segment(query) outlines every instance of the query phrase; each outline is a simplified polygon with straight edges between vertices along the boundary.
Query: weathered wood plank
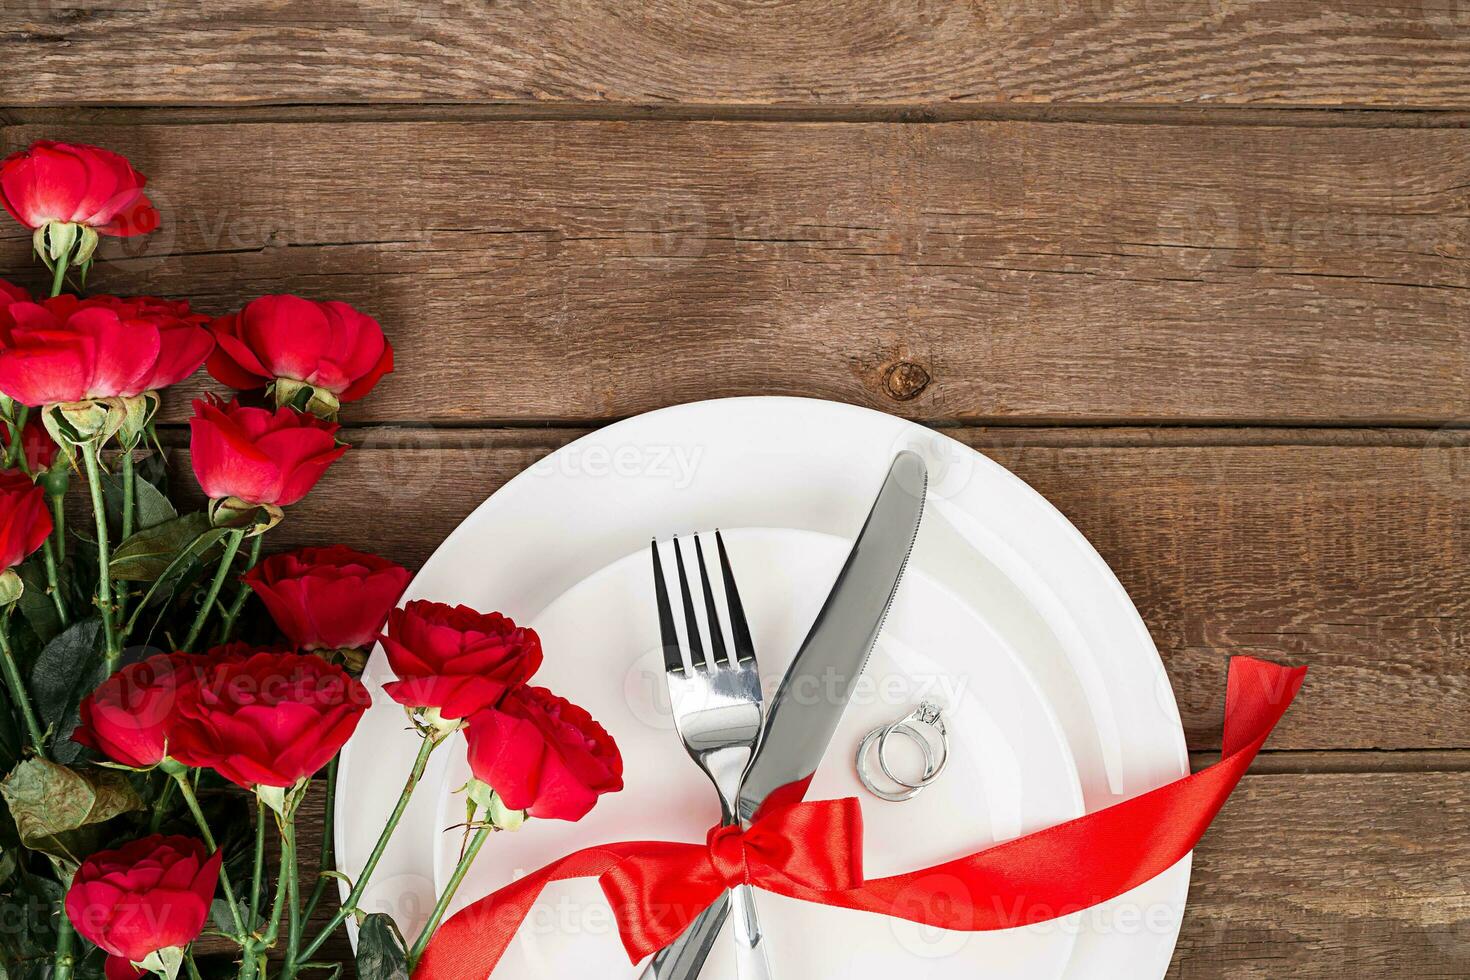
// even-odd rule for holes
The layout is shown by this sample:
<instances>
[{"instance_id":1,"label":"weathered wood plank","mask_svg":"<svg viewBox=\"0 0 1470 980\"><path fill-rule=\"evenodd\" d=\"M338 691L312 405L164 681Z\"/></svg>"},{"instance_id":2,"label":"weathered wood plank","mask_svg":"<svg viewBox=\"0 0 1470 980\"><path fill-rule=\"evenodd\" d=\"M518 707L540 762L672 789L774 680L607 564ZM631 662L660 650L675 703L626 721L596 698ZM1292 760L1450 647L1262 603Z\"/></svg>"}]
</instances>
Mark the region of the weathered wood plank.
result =
<instances>
[{"instance_id":1,"label":"weathered wood plank","mask_svg":"<svg viewBox=\"0 0 1470 980\"><path fill-rule=\"evenodd\" d=\"M0 102L11 104L124 103L579 102L641 104L941 104L959 102L1453 106L1470 104L1470 14L1459 0L1410 0L1378 6L1335 0L1194 0L1158 4L1139 0L814 0L792 3L694 3L654 0L608 5L562 0L484 4L434 0L405 5L383 0L290 0L269 4L34 0L6 5L0 32ZM139 36L148 37L148 58L137 57Z\"/></svg>"},{"instance_id":2,"label":"weathered wood plank","mask_svg":"<svg viewBox=\"0 0 1470 980\"><path fill-rule=\"evenodd\" d=\"M1336 980L1345 975L1460 980L1470 972L1470 877L1461 872L1470 865L1470 774L1461 773L1247 776L1196 852L1194 877L1170 980L1238 980L1249 977ZM303 808L307 853L312 853L321 804L319 796ZM1104 923L1114 929L1143 929L1158 916L1143 908L1135 919L1122 914ZM345 942L334 947L333 958L348 956Z\"/></svg>"},{"instance_id":3,"label":"weathered wood plank","mask_svg":"<svg viewBox=\"0 0 1470 980\"><path fill-rule=\"evenodd\" d=\"M1271 743L1281 749L1453 749L1470 747L1470 519L1463 476L1470 464L1470 447L1232 446L1142 448L1029 445L1020 433L956 432L1013 470L1057 504L1097 546L1140 608L1169 669L1192 749L1217 748L1226 660L1242 653L1313 666L1306 691ZM272 547L339 541L418 565L475 505L515 474L572 436L564 432L373 430L272 533Z\"/></svg>"},{"instance_id":4,"label":"weathered wood plank","mask_svg":"<svg viewBox=\"0 0 1470 980\"><path fill-rule=\"evenodd\" d=\"M996 123L816 125L717 123L503 122L10 127L2 133L6 150L46 135L100 142L131 154L152 178L167 224L151 239L107 243L118 262L98 266L93 288L192 295L203 308L220 312L262 292L289 291L356 302L381 316L400 348L399 371L349 414L358 421L595 421L707 396L759 393L814 394L940 421L1137 421L1434 423L1470 415L1470 132ZM0 274L40 284L26 237L9 225L0 230Z\"/></svg>"}]
</instances>

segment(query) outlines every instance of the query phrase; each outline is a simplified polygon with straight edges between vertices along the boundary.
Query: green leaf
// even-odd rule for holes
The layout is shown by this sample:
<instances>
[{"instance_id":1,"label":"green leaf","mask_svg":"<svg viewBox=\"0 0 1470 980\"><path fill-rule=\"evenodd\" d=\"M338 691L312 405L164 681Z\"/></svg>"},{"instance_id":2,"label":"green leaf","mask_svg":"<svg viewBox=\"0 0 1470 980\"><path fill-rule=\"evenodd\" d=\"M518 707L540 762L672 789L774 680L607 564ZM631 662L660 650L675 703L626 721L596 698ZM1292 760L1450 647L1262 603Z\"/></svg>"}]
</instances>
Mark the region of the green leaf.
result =
<instances>
[{"instance_id":1,"label":"green leaf","mask_svg":"<svg viewBox=\"0 0 1470 980\"><path fill-rule=\"evenodd\" d=\"M178 517L177 510L160 489L146 479L141 472L134 472L134 529L146 529ZM122 500L124 485L122 472L104 474L102 480L107 509L114 527L121 527Z\"/></svg>"},{"instance_id":2,"label":"green leaf","mask_svg":"<svg viewBox=\"0 0 1470 980\"><path fill-rule=\"evenodd\" d=\"M103 655L103 633L100 618L92 618L74 624L56 636L43 648L32 669L30 683L35 708L43 723L53 731L53 755L61 762L74 761L80 754L81 746L71 741L71 735L79 723L80 701L107 677Z\"/></svg>"},{"instance_id":3,"label":"green leaf","mask_svg":"<svg viewBox=\"0 0 1470 980\"><path fill-rule=\"evenodd\" d=\"M207 515L201 512L193 512L154 525L139 531L124 541L114 550L109 567L113 578L118 580L151 582L183 565L177 559L182 555L199 556L219 541L226 532L211 527Z\"/></svg>"},{"instance_id":4,"label":"green leaf","mask_svg":"<svg viewBox=\"0 0 1470 980\"><path fill-rule=\"evenodd\" d=\"M95 846L96 834L86 832L121 814L142 810L144 805L128 779L121 773L104 769L77 771L38 757L20 763L0 785L0 791L15 821L22 843L29 848L76 863Z\"/></svg>"},{"instance_id":5,"label":"green leaf","mask_svg":"<svg viewBox=\"0 0 1470 980\"><path fill-rule=\"evenodd\" d=\"M54 603L47 591L48 587L44 564L39 560L31 560L20 566L19 573L24 584L24 590L16 605L42 643L48 642L61 630L61 622Z\"/></svg>"},{"instance_id":6,"label":"green leaf","mask_svg":"<svg viewBox=\"0 0 1470 980\"><path fill-rule=\"evenodd\" d=\"M364 918L360 929L356 960L357 973L360 980L408 980L409 975L405 943L394 921L386 913L371 913Z\"/></svg>"}]
</instances>

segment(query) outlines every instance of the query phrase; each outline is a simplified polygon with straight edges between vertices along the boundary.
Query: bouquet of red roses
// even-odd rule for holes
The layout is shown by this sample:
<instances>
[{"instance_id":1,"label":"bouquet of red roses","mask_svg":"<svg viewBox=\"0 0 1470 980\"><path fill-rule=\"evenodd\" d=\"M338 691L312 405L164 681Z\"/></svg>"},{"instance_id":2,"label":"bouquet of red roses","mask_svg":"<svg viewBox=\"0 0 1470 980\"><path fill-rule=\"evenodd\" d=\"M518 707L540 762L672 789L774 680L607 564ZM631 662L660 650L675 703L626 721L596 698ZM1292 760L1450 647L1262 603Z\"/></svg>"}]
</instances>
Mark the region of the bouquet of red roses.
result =
<instances>
[{"instance_id":1,"label":"bouquet of red roses","mask_svg":"<svg viewBox=\"0 0 1470 980\"><path fill-rule=\"evenodd\" d=\"M176 976L336 973L342 967L313 957L350 917L361 923L359 973L401 976L417 960L453 895L444 893L418 938L407 943L389 918L357 908L373 870L433 752L455 730L465 731L474 778L465 789L470 817L457 882L491 832L518 829L528 817L580 820L603 793L621 789L622 761L611 738L586 712L530 682L543 658L539 638L503 615L419 600L395 609L410 575L391 561L336 545L261 557L266 536L345 452L336 415L393 369L393 350L376 320L344 303L269 295L214 320L179 299L79 295L103 237L146 235L161 221L129 161L99 147L40 142L0 163L0 204L33 233L34 250L51 275L44 296L0 280L0 722L0 907L11 926L0 931L0 961L6 978ZM330 804L314 881L299 871L297 813L313 779L323 774L330 800L334 760L371 701L357 674L379 640L397 677L382 692L403 706L422 743L397 807L336 911L323 917L332 870ZM207 507L180 511L155 425L162 391L201 369L239 395L196 400L189 423L189 460ZM68 496L84 500L86 517L68 527ZM194 953L201 934L230 955Z\"/></svg>"}]
</instances>

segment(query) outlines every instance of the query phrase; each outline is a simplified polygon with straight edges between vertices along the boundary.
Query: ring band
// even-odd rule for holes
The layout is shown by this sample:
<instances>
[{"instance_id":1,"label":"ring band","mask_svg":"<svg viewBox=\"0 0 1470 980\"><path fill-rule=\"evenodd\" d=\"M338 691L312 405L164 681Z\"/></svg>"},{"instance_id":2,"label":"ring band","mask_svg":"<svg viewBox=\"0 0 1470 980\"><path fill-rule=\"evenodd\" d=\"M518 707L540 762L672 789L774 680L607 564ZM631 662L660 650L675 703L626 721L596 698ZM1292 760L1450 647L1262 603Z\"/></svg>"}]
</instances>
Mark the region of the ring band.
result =
<instances>
[{"instance_id":1,"label":"ring band","mask_svg":"<svg viewBox=\"0 0 1470 980\"><path fill-rule=\"evenodd\" d=\"M925 702L909 716L883 730L879 737L878 760L884 775L895 783L913 789L922 788L934 782L942 773L947 765L949 753L947 731L939 707ZM903 731L913 740L925 746L926 768L918 783L914 783L896 776L887 762L886 754L888 737L895 731ZM936 764L932 750L931 731L937 734L940 755Z\"/></svg>"},{"instance_id":2,"label":"ring band","mask_svg":"<svg viewBox=\"0 0 1470 980\"><path fill-rule=\"evenodd\" d=\"M890 802L902 802L915 798L928 784L917 786L895 779L895 783L906 788L897 792L880 788L869 775L867 757L875 740L884 739L893 731L901 731L920 747L925 757L926 774L934 769L933 750L928 739L899 722L870 731L861 742L857 752L857 772L861 783L869 792L881 799ZM887 768L880 757L880 765L887 776Z\"/></svg>"}]
</instances>

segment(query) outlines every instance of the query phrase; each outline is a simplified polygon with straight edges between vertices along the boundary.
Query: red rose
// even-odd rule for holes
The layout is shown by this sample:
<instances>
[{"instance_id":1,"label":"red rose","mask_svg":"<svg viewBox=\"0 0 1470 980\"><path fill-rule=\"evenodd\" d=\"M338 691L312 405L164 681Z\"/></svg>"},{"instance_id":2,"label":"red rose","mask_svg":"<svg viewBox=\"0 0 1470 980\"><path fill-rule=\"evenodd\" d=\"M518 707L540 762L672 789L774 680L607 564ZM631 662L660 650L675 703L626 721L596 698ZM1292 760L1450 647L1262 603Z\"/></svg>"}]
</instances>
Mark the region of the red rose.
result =
<instances>
[{"instance_id":1,"label":"red rose","mask_svg":"<svg viewBox=\"0 0 1470 980\"><path fill-rule=\"evenodd\" d=\"M72 736L75 741L99 751L116 763L141 769L152 768L166 757L172 729L183 701L192 696L192 689L205 675L212 662L210 658L182 652L156 655L128 666L112 675L82 701L80 708L81 723Z\"/></svg>"},{"instance_id":2,"label":"red rose","mask_svg":"<svg viewBox=\"0 0 1470 980\"><path fill-rule=\"evenodd\" d=\"M195 689L195 695L180 703L180 716L170 744L170 755L187 765L209 767L240 786L291 787L321 769L350 737L371 699L365 687L340 668L312 655L257 653L247 659L215 664Z\"/></svg>"},{"instance_id":3,"label":"red rose","mask_svg":"<svg viewBox=\"0 0 1470 980\"><path fill-rule=\"evenodd\" d=\"M342 302L315 302L291 295L273 295L255 299L241 311L216 320L210 325L218 343L208 362L208 370L221 383L243 390L261 387L275 380L297 381L330 392L343 403L364 397L383 375L393 370L393 352L377 320Z\"/></svg>"},{"instance_id":4,"label":"red rose","mask_svg":"<svg viewBox=\"0 0 1470 980\"><path fill-rule=\"evenodd\" d=\"M124 237L152 232L159 223L159 215L143 191L147 179L136 172L126 158L105 149L87 145L37 141L30 148L7 157L0 165L0 205L27 228L36 229L51 223L75 223L90 227L101 234Z\"/></svg>"},{"instance_id":5,"label":"red rose","mask_svg":"<svg viewBox=\"0 0 1470 980\"><path fill-rule=\"evenodd\" d=\"M33 482L31 478L18 469L0 470L0 571L7 570L19 564L42 545L53 529L52 517L47 505L44 489Z\"/></svg>"},{"instance_id":6,"label":"red rose","mask_svg":"<svg viewBox=\"0 0 1470 980\"><path fill-rule=\"evenodd\" d=\"M476 779L490 786L511 810L525 810L533 817L578 821L590 811L600 794L621 791L623 762L615 741L586 711L543 688L523 687L510 690L497 707L480 712L471 717L467 730L469 763Z\"/></svg>"},{"instance_id":7,"label":"red rose","mask_svg":"<svg viewBox=\"0 0 1470 980\"><path fill-rule=\"evenodd\" d=\"M116 396L129 397L170 386L189 376L205 361L213 345L212 335L191 316L179 314L174 304L148 299L122 300L104 296L82 302L69 294L35 303L11 303L0 323L0 391L27 405L47 405Z\"/></svg>"},{"instance_id":8,"label":"red rose","mask_svg":"<svg viewBox=\"0 0 1470 980\"><path fill-rule=\"evenodd\" d=\"M127 960L121 957L108 955L104 961L104 980L136 980L149 975L151 971L135 967Z\"/></svg>"},{"instance_id":9,"label":"red rose","mask_svg":"<svg viewBox=\"0 0 1470 980\"><path fill-rule=\"evenodd\" d=\"M236 400L226 404L214 397L193 402L195 412L190 422L192 466L202 490L212 499L235 497L250 503L287 506L300 500L318 481L330 465L347 451L347 445L337 443L335 436L339 426L287 407L271 410L241 406Z\"/></svg>"},{"instance_id":10,"label":"red rose","mask_svg":"<svg viewBox=\"0 0 1470 980\"><path fill-rule=\"evenodd\" d=\"M95 853L80 864L65 899L65 912L77 931L108 953L130 962L139 962L158 950L186 946L202 932L219 878L222 853L208 854L204 844L189 837L153 835L112 850Z\"/></svg>"},{"instance_id":11,"label":"red rose","mask_svg":"<svg viewBox=\"0 0 1470 980\"><path fill-rule=\"evenodd\" d=\"M25 289L0 278L0 317L4 317L4 310L10 303L19 302L32 302L31 296Z\"/></svg>"},{"instance_id":12,"label":"red rose","mask_svg":"<svg viewBox=\"0 0 1470 980\"><path fill-rule=\"evenodd\" d=\"M388 661L398 679L384 685L385 693L407 707L436 709L445 718L462 718L496 703L508 689L525 684L542 663L541 641L533 629L519 627L500 613L481 614L468 607L416 600L389 613L387 636L381 637Z\"/></svg>"},{"instance_id":13,"label":"red rose","mask_svg":"<svg viewBox=\"0 0 1470 980\"><path fill-rule=\"evenodd\" d=\"M56 459L59 447L46 430L40 416L32 414L22 431L22 446L29 472L34 475L49 469ZM0 424L0 444L6 452L10 449L12 441L10 426Z\"/></svg>"},{"instance_id":14,"label":"red rose","mask_svg":"<svg viewBox=\"0 0 1470 980\"><path fill-rule=\"evenodd\" d=\"M389 560L339 545L305 549L272 556L254 567L243 579L266 606L274 621L297 649L308 650L370 647L411 578L407 570Z\"/></svg>"}]
</instances>

